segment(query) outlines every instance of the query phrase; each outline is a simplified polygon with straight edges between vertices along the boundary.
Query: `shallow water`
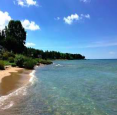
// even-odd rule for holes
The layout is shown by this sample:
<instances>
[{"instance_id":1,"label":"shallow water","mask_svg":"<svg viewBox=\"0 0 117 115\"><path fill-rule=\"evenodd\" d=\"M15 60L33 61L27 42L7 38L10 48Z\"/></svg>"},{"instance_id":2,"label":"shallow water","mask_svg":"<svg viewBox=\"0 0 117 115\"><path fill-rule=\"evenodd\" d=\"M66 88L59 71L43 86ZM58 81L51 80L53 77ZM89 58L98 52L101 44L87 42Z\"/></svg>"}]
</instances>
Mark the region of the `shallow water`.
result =
<instances>
[{"instance_id":1,"label":"shallow water","mask_svg":"<svg viewBox=\"0 0 117 115\"><path fill-rule=\"evenodd\" d=\"M7 109L0 114L1 115L33 115L31 114L38 115L117 115L117 60L81 60L77 61L54 61L54 64L42 67L36 68L35 78L33 80L32 84L26 86L26 90L25 96L20 94L22 94L24 90L21 90L22 93L19 93L15 98L14 104L11 108Z\"/></svg>"}]
</instances>

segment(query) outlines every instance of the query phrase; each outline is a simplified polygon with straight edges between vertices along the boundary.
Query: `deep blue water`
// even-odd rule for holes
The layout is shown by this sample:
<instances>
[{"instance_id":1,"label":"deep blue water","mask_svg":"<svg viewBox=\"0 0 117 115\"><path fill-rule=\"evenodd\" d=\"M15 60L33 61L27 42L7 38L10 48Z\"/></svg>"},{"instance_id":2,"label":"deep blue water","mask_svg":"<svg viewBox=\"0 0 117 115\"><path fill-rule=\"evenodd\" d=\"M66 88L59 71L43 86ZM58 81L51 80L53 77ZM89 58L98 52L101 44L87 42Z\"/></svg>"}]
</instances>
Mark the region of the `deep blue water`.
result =
<instances>
[{"instance_id":1,"label":"deep blue water","mask_svg":"<svg viewBox=\"0 0 117 115\"><path fill-rule=\"evenodd\" d=\"M14 113L18 111L20 111L21 115L33 115L31 114L38 115L117 115L117 60L81 60L77 61L73 60L75 61L54 61L54 64L42 67L36 68L36 72L35 75L37 78L32 87L27 88L27 95L17 106L13 108L12 112Z\"/></svg>"}]
</instances>

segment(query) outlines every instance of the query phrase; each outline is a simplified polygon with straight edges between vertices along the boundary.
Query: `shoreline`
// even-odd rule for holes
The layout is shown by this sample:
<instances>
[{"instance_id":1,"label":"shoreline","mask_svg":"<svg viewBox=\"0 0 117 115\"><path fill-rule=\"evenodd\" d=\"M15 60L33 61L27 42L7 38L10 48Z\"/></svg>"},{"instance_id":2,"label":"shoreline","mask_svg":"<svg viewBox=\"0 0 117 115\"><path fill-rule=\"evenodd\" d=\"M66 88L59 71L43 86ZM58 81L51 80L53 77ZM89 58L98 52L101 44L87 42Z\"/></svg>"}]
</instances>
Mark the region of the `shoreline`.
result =
<instances>
[{"instance_id":1,"label":"shoreline","mask_svg":"<svg viewBox=\"0 0 117 115\"><path fill-rule=\"evenodd\" d=\"M14 67L10 67L4 70L0 70L0 83L1 83L3 78L11 75L11 73L15 73L21 70L23 70L23 68Z\"/></svg>"},{"instance_id":2,"label":"shoreline","mask_svg":"<svg viewBox=\"0 0 117 115\"><path fill-rule=\"evenodd\" d=\"M14 67L10 67L5 70L0 70L0 96L4 96L9 94L24 86L25 85L27 85L29 83L32 76L31 73L34 71L32 70L27 70L23 68Z\"/></svg>"}]
</instances>

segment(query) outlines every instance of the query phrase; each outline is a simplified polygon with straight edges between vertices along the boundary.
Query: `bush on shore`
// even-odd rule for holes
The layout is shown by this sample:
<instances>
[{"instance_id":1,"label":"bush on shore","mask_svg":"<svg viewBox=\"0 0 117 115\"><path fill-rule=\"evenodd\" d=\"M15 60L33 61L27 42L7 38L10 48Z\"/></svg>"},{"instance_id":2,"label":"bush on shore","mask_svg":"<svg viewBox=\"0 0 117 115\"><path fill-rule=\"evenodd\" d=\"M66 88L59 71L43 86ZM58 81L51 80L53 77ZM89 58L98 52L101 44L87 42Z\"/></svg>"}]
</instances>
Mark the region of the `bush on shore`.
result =
<instances>
[{"instance_id":1,"label":"bush on shore","mask_svg":"<svg viewBox=\"0 0 117 115\"><path fill-rule=\"evenodd\" d=\"M14 63L11 64L12 67L16 67L16 64Z\"/></svg>"},{"instance_id":2,"label":"bush on shore","mask_svg":"<svg viewBox=\"0 0 117 115\"><path fill-rule=\"evenodd\" d=\"M26 57L22 55L16 55L15 62L18 67L23 67L27 69L33 69L34 67L37 63L37 61L31 58Z\"/></svg>"},{"instance_id":3,"label":"bush on shore","mask_svg":"<svg viewBox=\"0 0 117 115\"><path fill-rule=\"evenodd\" d=\"M1 65L1 69L4 69L4 64L7 65L11 65L12 67L16 67L17 66L23 68L29 69L33 69L36 64L41 64L39 63L47 65L52 64L51 60L47 60L36 58L32 59L34 58L23 56L25 55L18 54L14 56L14 54L13 53L5 52L4 55L4 60L3 60Z\"/></svg>"},{"instance_id":4,"label":"bush on shore","mask_svg":"<svg viewBox=\"0 0 117 115\"><path fill-rule=\"evenodd\" d=\"M37 64L36 61L30 58L28 58L24 63L24 67L27 69L33 69L36 64Z\"/></svg>"},{"instance_id":5,"label":"bush on shore","mask_svg":"<svg viewBox=\"0 0 117 115\"><path fill-rule=\"evenodd\" d=\"M24 63L26 59L26 57L22 55L16 55L15 60L16 65L19 67L23 67L24 65Z\"/></svg>"},{"instance_id":6,"label":"bush on shore","mask_svg":"<svg viewBox=\"0 0 117 115\"><path fill-rule=\"evenodd\" d=\"M4 52L2 58L4 60L8 60L9 56L9 53L8 52Z\"/></svg>"},{"instance_id":7,"label":"bush on shore","mask_svg":"<svg viewBox=\"0 0 117 115\"><path fill-rule=\"evenodd\" d=\"M0 62L0 70L4 70L5 69L4 64L4 63L1 59Z\"/></svg>"},{"instance_id":8,"label":"bush on shore","mask_svg":"<svg viewBox=\"0 0 117 115\"><path fill-rule=\"evenodd\" d=\"M53 63L52 62L51 60L50 60L39 59L39 63L48 65Z\"/></svg>"},{"instance_id":9,"label":"bush on shore","mask_svg":"<svg viewBox=\"0 0 117 115\"><path fill-rule=\"evenodd\" d=\"M2 56L3 61L4 60L8 60L9 58L10 57L15 58L15 54L7 51L3 53Z\"/></svg>"},{"instance_id":10,"label":"bush on shore","mask_svg":"<svg viewBox=\"0 0 117 115\"><path fill-rule=\"evenodd\" d=\"M14 58L13 57L9 57L8 59L10 63L14 63Z\"/></svg>"}]
</instances>

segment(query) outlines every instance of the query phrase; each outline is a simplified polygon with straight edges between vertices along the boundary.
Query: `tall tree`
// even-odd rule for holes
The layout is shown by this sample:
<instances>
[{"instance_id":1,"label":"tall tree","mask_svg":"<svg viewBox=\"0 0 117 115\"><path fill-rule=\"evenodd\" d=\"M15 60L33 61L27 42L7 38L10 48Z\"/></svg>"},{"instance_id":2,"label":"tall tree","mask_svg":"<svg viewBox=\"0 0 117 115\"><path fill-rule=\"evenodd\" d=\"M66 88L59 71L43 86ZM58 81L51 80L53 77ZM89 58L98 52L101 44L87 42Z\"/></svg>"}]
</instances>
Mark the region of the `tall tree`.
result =
<instances>
[{"instance_id":1,"label":"tall tree","mask_svg":"<svg viewBox=\"0 0 117 115\"><path fill-rule=\"evenodd\" d=\"M5 44L5 31L3 30L1 31L0 32L0 45L4 46Z\"/></svg>"},{"instance_id":2,"label":"tall tree","mask_svg":"<svg viewBox=\"0 0 117 115\"><path fill-rule=\"evenodd\" d=\"M6 33L6 47L7 49L16 53L22 53L25 48L26 34L26 32L22 25L20 21L17 21L11 20L8 25L8 28L5 29Z\"/></svg>"}]
</instances>

